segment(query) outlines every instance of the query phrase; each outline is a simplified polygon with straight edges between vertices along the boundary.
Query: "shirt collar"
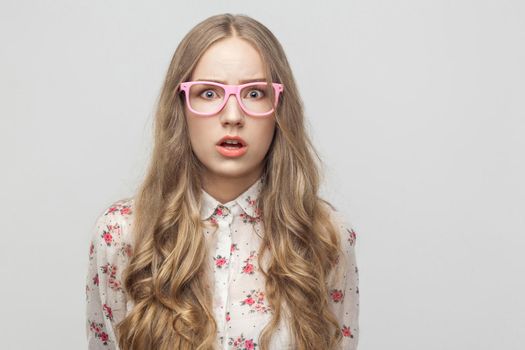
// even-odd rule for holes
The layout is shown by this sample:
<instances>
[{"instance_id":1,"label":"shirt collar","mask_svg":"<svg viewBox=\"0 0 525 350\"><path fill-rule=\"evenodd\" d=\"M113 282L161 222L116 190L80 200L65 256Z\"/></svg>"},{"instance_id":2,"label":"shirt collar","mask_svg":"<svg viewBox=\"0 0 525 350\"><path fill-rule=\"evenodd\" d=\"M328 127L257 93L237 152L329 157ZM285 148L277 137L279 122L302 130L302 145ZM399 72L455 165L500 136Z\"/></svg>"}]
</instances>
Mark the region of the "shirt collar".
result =
<instances>
[{"instance_id":1,"label":"shirt collar","mask_svg":"<svg viewBox=\"0 0 525 350\"><path fill-rule=\"evenodd\" d=\"M203 189L201 189L202 197L202 202L200 214L202 220L206 220L213 215L217 207L223 206L230 209L237 204L239 205L246 214L253 218L258 218L262 215L258 206L258 199L264 183L264 175L263 175L245 191L236 198L224 204L222 204Z\"/></svg>"}]
</instances>

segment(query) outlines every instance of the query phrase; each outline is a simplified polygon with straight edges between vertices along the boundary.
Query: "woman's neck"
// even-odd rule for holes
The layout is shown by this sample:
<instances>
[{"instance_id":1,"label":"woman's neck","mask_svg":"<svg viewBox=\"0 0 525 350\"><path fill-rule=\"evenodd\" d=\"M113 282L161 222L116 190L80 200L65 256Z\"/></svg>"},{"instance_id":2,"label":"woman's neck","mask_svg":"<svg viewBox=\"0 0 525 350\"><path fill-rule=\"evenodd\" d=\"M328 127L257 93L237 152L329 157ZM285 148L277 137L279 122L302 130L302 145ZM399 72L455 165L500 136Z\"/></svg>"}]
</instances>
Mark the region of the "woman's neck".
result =
<instances>
[{"instance_id":1,"label":"woman's neck","mask_svg":"<svg viewBox=\"0 0 525 350\"><path fill-rule=\"evenodd\" d=\"M224 204L236 198L245 191L259 179L263 172L259 171L246 176L238 177L226 177L209 174L203 177L202 184L203 189L211 196L222 204Z\"/></svg>"}]
</instances>

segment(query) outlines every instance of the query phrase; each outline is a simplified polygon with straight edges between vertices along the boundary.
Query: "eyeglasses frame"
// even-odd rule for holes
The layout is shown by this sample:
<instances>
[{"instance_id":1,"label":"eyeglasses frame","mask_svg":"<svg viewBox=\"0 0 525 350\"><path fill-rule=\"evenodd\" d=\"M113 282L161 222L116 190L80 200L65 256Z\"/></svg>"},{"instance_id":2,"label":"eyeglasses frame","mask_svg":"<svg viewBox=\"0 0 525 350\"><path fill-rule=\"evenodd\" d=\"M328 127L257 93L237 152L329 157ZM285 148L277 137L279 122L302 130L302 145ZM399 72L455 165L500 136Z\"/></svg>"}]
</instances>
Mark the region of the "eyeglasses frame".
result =
<instances>
[{"instance_id":1,"label":"eyeglasses frame","mask_svg":"<svg viewBox=\"0 0 525 350\"><path fill-rule=\"evenodd\" d=\"M280 94L284 89L283 84L277 83L271 83L274 89L275 95L274 107L269 112L259 113L255 113L247 110L241 101L240 92L244 87L260 85L262 83L266 83L265 81L259 82L253 82L237 85L228 85L216 82L208 81L187 81L181 83L179 87L179 91L184 91L186 103L190 111L196 114L204 116L210 116L219 113L224 107L232 94L236 96L237 101L239 105L246 114L254 116L267 116L274 112L278 102ZM196 111L191 107L189 93L190 87L197 84L204 84L216 86L223 88L225 92L225 96L222 103L215 112L205 113Z\"/></svg>"}]
</instances>

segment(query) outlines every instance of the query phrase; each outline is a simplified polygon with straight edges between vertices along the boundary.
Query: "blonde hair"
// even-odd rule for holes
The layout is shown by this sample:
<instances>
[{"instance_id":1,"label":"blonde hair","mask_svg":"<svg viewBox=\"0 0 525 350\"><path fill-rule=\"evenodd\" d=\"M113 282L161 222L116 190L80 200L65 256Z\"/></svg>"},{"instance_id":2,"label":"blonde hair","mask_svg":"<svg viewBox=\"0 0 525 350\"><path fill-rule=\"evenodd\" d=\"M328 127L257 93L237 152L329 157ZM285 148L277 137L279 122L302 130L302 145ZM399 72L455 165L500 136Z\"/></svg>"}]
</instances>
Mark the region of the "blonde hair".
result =
<instances>
[{"instance_id":1,"label":"blonde hair","mask_svg":"<svg viewBox=\"0 0 525 350\"><path fill-rule=\"evenodd\" d=\"M267 350L272 336L287 308L293 316L288 319L294 349L305 350L334 349L341 337L337 320L329 309L327 277L341 252L339 235L330 218L327 202L318 196L321 161L307 136L304 124L303 107L289 64L280 43L264 25L245 15L222 14L210 17L197 25L184 37L174 53L161 92L155 117L154 146L148 171L135 197L133 234L135 243L134 252L124 273L123 284L129 299L133 301L134 307L116 327L120 349L189 349L206 350L215 348L217 328L213 315L212 301L205 272L208 256L200 213L202 164L192 152L183 107L183 100L177 89L180 83L190 78L196 64L208 47L222 39L235 36L250 42L258 51L264 61L267 80L284 84L285 89L275 113L276 127L274 138L264 161L264 184L258 200L265 234L259 252L259 267L265 253L271 254L267 271L262 270L269 304L274 311L271 319L261 333L259 343L261 349Z\"/></svg>"}]
</instances>

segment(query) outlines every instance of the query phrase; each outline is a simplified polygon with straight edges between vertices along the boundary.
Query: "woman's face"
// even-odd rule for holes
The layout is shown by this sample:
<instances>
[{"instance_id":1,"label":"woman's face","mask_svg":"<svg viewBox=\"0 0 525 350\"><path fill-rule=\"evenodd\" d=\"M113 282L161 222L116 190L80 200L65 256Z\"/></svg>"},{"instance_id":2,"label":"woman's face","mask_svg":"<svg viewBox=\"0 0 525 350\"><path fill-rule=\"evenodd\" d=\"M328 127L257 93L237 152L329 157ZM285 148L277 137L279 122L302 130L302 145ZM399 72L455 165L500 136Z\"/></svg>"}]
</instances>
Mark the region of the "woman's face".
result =
<instances>
[{"instance_id":1,"label":"woman's face","mask_svg":"<svg viewBox=\"0 0 525 350\"><path fill-rule=\"evenodd\" d=\"M245 114L238 104L235 95L231 95L223 109L217 114L210 116L202 116L192 113L185 103L185 113L188 124L191 145L196 156L205 165L204 183L234 179L244 182L252 183L261 175L263 168L263 160L269 149L275 131L275 118L274 114L264 117L256 117ZM198 62L191 77L191 81L201 80L216 81L226 84L240 84L245 80L256 79L265 80L265 74L262 60L256 49L243 39L234 37L223 39L210 46ZM240 136L247 145L244 155L234 157L223 155L217 147L218 141L227 136Z\"/></svg>"}]
</instances>

